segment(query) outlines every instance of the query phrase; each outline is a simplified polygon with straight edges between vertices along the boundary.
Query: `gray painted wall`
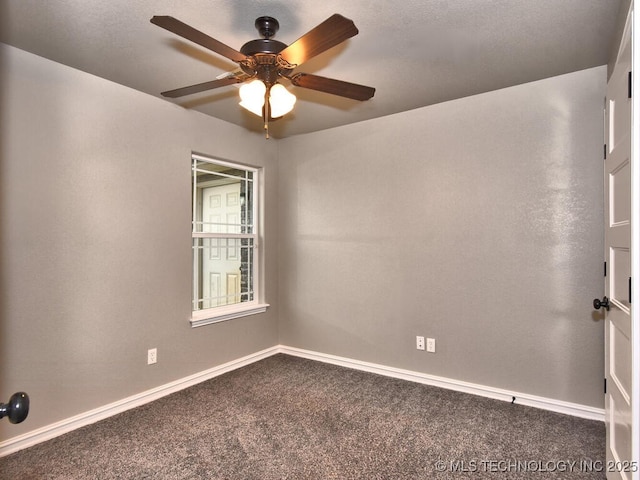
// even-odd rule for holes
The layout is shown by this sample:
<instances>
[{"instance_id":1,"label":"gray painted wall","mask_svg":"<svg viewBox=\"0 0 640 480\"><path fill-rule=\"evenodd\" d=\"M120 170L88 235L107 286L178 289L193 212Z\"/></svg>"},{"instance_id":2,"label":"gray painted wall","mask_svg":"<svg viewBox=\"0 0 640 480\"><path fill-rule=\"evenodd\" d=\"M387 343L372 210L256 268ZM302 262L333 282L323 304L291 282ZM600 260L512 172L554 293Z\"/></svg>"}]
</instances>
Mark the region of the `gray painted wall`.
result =
<instances>
[{"instance_id":1,"label":"gray painted wall","mask_svg":"<svg viewBox=\"0 0 640 480\"><path fill-rule=\"evenodd\" d=\"M592 310L591 299L603 294L603 191L602 187L603 103L607 67L600 67L370 121L280 141L279 192L280 238L279 276L280 342L286 345L594 407L603 407L603 322ZM415 350L415 335L436 338L436 355Z\"/></svg>"},{"instance_id":2,"label":"gray painted wall","mask_svg":"<svg viewBox=\"0 0 640 480\"><path fill-rule=\"evenodd\" d=\"M7 401L10 394L21 389L30 393L32 410L27 421L18 425L0 422L1 441L267 348L277 344L277 235L276 192L277 173L276 144L240 128L0 44L1 73L0 246L0 401ZM190 155L192 150L236 161L265 167L266 199L267 300L272 305L266 314L194 329L190 327L191 250ZM146 351L158 347L158 364L146 366Z\"/></svg>"}]
</instances>

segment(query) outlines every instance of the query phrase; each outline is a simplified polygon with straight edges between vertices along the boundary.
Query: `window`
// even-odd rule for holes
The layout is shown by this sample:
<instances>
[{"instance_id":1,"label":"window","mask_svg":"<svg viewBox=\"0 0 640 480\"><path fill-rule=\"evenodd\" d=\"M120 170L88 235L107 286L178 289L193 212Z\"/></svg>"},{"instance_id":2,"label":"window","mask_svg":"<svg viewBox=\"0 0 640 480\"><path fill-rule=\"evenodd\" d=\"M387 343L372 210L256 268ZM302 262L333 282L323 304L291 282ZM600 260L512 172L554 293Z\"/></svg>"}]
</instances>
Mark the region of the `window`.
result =
<instances>
[{"instance_id":1,"label":"window","mask_svg":"<svg viewBox=\"0 0 640 480\"><path fill-rule=\"evenodd\" d=\"M260 257L259 238L259 169L192 155L192 241L193 261L192 326L198 326L266 311L268 305L259 303L259 275Z\"/></svg>"}]
</instances>

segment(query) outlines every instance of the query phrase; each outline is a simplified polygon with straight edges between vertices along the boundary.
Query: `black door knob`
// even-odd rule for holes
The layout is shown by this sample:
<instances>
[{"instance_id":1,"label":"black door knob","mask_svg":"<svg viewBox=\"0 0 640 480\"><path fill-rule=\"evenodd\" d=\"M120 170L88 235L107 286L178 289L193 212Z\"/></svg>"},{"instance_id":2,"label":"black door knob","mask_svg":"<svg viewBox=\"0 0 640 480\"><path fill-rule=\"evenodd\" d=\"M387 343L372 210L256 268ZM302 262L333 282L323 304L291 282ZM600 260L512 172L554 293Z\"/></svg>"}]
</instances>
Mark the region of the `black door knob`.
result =
<instances>
[{"instance_id":1,"label":"black door knob","mask_svg":"<svg viewBox=\"0 0 640 480\"><path fill-rule=\"evenodd\" d=\"M10 423L19 423L25 420L29 411L29 396L24 392L19 392L12 395L8 403L6 404L0 403L0 419L8 415Z\"/></svg>"},{"instance_id":2,"label":"black door knob","mask_svg":"<svg viewBox=\"0 0 640 480\"><path fill-rule=\"evenodd\" d=\"M608 312L610 309L610 305L608 297L604 296L602 300L597 299L597 298L593 300L593 307L597 310L601 308L602 307L606 309Z\"/></svg>"}]
</instances>

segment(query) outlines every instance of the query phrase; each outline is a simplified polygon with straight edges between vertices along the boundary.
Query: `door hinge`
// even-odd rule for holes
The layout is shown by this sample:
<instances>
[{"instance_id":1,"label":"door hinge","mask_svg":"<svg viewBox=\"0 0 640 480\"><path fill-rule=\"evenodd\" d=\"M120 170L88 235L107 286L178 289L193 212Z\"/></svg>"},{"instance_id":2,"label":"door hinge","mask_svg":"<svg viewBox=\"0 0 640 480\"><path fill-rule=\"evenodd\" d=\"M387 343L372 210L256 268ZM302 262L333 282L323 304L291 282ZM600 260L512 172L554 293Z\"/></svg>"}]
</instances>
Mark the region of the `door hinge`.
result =
<instances>
[{"instance_id":1,"label":"door hinge","mask_svg":"<svg viewBox=\"0 0 640 480\"><path fill-rule=\"evenodd\" d=\"M605 260L604 265L604 275L606 278L607 274L607 263Z\"/></svg>"},{"instance_id":2,"label":"door hinge","mask_svg":"<svg viewBox=\"0 0 640 480\"><path fill-rule=\"evenodd\" d=\"M607 158L607 146L608 145L604 144L604 160L608 159Z\"/></svg>"},{"instance_id":3,"label":"door hinge","mask_svg":"<svg viewBox=\"0 0 640 480\"><path fill-rule=\"evenodd\" d=\"M606 395L607 391L607 380L608 379L604 378L604 392Z\"/></svg>"},{"instance_id":4,"label":"door hinge","mask_svg":"<svg viewBox=\"0 0 640 480\"><path fill-rule=\"evenodd\" d=\"M632 98L632 73L630 70L628 73L628 97L629 99Z\"/></svg>"},{"instance_id":5,"label":"door hinge","mask_svg":"<svg viewBox=\"0 0 640 480\"><path fill-rule=\"evenodd\" d=\"M628 281L629 287L629 304L633 303L632 302L632 279L633 278L629 277L629 283Z\"/></svg>"}]
</instances>

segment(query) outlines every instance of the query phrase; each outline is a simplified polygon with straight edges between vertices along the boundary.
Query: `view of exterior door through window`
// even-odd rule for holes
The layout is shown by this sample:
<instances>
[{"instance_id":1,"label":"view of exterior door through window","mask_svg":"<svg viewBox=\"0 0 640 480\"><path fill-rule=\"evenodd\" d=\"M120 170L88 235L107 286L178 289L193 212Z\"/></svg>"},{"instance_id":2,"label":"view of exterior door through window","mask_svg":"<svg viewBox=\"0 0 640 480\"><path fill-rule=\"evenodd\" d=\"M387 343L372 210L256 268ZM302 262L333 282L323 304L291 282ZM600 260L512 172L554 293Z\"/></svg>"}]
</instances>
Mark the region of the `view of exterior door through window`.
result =
<instances>
[{"instance_id":1,"label":"view of exterior door through window","mask_svg":"<svg viewBox=\"0 0 640 480\"><path fill-rule=\"evenodd\" d=\"M202 294L203 308L208 308L240 302L242 261L240 253L241 247L239 239L231 238L210 238L208 242L208 255L204 255L202 259ZM240 199L241 195L239 182L231 184L207 187L202 190L202 203L203 231L219 233L240 233L241 203Z\"/></svg>"}]
</instances>

